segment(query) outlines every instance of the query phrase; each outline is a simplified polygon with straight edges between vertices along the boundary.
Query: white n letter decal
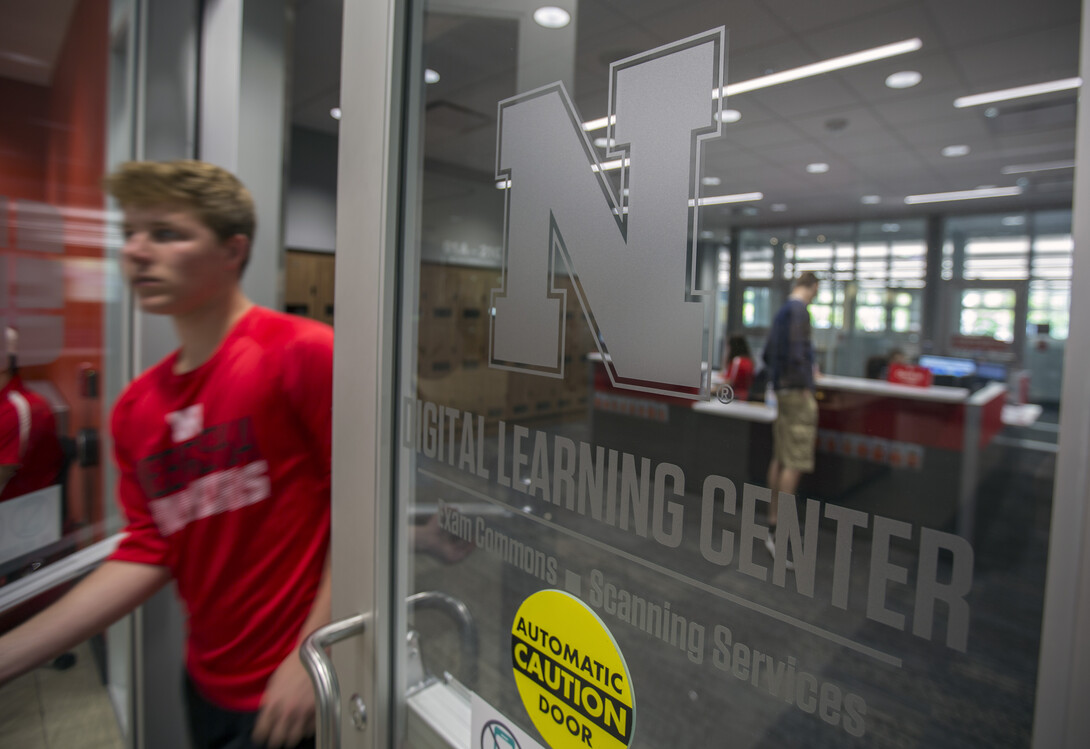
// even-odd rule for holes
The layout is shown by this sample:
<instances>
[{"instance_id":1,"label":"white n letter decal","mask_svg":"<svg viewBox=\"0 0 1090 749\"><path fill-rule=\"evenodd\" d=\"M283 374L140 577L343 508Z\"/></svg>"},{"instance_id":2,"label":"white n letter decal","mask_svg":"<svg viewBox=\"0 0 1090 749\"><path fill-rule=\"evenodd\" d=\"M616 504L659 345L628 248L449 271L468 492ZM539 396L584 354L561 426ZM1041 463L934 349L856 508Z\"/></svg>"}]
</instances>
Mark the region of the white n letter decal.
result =
<instances>
[{"instance_id":1,"label":"white n letter decal","mask_svg":"<svg viewBox=\"0 0 1090 749\"><path fill-rule=\"evenodd\" d=\"M719 136L720 99L711 94L722 86L725 31L721 28L610 65L610 114L616 118L610 134L618 143L609 157L625 159L620 181L629 191L627 202L619 198L603 171L563 85L558 83L500 102L496 177L511 180L507 193L503 287L493 292L490 365L558 377L563 375L565 293L553 282L562 262L572 279L577 298L591 324L613 381L618 387L696 397L709 386L702 368L709 350L704 321L710 317L711 294L696 287L696 207L702 141Z\"/></svg>"}]
</instances>

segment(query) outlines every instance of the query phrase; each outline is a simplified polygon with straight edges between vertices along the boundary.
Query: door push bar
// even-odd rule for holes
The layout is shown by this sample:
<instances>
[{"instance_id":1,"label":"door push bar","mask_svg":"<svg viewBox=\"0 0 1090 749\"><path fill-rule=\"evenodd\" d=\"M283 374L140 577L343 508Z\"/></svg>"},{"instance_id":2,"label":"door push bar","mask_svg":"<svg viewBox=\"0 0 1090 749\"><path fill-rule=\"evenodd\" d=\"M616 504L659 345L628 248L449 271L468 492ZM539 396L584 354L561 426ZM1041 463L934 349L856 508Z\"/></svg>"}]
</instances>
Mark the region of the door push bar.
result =
<instances>
[{"instance_id":1,"label":"door push bar","mask_svg":"<svg viewBox=\"0 0 1090 749\"><path fill-rule=\"evenodd\" d=\"M346 619L326 625L316 630L305 639L300 651L300 657L311 679L316 695L316 749L337 749L341 746L340 699L339 683L326 649L334 644L363 632L366 627L367 615L358 614ZM353 720L361 730L367 719L365 704L357 697L353 697L354 707Z\"/></svg>"}]
</instances>

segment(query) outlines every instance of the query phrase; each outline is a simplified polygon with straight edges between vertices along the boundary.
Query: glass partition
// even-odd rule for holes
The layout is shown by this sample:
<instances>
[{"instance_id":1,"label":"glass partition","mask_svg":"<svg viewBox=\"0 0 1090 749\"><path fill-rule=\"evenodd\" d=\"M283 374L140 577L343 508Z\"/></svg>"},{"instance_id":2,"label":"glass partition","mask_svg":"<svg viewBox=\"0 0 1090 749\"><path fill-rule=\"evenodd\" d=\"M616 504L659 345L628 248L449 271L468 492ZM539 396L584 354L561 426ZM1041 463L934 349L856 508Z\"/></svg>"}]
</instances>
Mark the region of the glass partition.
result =
<instances>
[{"instance_id":1,"label":"glass partition","mask_svg":"<svg viewBox=\"0 0 1090 749\"><path fill-rule=\"evenodd\" d=\"M1036 172L1011 149L1053 162L1074 154L1075 90L976 105L959 98L1077 76L1080 3L881 3L863 15L852 2L626 3L580 0L543 13L516 3L454 5L432 0L413 21L408 116L404 225L399 268L404 307L398 368L408 386L397 399L398 508L411 523L411 553L398 597L409 596L406 668L410 712L437 715L425 695L450 692L469 745L570 746L1027 746L1033 726L1056 454L1059 390L1031 375L1030 349L1058 373L1069 326L1071 169ZM713 321L747 337L755 361L795 278L807 270L821 278L808 312L821 371L814 385L813 461L791 486L770 477L776 441L777 423L790 425L789 394L758 403L736 401L720 379ZM731 238L726 257L700 249L704 231Z\"/></svg>"},{"instance_id":2,"label":"glass partition","mask_svg":"<svg viewBox=\"0 0 1090 749\"><path fill-rule=\"evenodd\" d=\"M0 352L0 632L19 624L63 594L66 584L27 595L72 555L101 557L96 545L118 532L123 524L114 505L108 415L117 386L128 379L119 274L114 253L119 244L100 181L112 163L131 156L136 3L125 0L79 0L75 2L6 4L0 26L0 271ZM127 631L120 625L3 688L0 744L10 746L120 747L128 729L131 665Z\"/></svg>"},{"instance_id":3,"label":"glass partition","mask_svg":"<svg viewBox=\"0 0 1090 749\"><path fill-rule=\"evenodd\" d=\"M100 182L112 159L125 157L110 150L111 139L123 141L130 122L116 116L127 100L130 6L103 0L66 3L61 17L40 16L26 7L6 19L22 33L6 36L0 44L0 79L5 105L0 124L0 311L4 328L3 404L5 441L0 467L5 473L0 501L0 580L8 585L57 560L106 537L120 528L107 475L109 461L107 383L122 377L119 271L110 256L109 215Z\"/></svg>"}]
</instances>

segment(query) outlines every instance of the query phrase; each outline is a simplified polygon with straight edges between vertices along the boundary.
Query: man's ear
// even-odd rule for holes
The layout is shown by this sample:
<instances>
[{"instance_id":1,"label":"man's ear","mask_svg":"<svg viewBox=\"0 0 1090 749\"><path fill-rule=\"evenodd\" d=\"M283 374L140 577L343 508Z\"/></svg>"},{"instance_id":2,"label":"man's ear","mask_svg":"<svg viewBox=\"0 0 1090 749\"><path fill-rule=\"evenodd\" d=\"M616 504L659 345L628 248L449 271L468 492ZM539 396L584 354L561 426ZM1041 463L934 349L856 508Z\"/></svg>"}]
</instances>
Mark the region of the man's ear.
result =
<instances>
[{"instance_id":1,"label":"man's ear","mask_svg":"<svg viewBox=\"0 0 1090 749\"><path fill-rule=\"evenodd\" d=\"M235 265L240 274L242 270L246 265L249 257L251 246L251 239L242 234L235 234L226 240L225 245L228 250L230 259Z\"/></svg>"}]
</instances>

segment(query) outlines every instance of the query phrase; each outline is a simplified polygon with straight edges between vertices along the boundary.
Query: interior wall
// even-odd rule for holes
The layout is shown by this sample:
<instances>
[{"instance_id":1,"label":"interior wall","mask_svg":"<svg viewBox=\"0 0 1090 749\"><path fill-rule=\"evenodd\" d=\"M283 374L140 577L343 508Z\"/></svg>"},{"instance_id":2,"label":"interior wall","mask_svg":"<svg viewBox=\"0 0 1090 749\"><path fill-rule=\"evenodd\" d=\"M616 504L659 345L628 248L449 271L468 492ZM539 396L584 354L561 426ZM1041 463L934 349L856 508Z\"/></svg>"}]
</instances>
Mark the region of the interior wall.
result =
<instances>
[{"instance_id":1,"label":"interior wall","mask_svg":"<svg viewBox=\"0 0 1090 749\"><path fill-rule=\"evenodd\" d=\"M289 178L286 193L284 247L291 249L326 252L334 252L336 235L336 192L338 136L295 126L291 131Z\"/></svg>"}]
</instances>

